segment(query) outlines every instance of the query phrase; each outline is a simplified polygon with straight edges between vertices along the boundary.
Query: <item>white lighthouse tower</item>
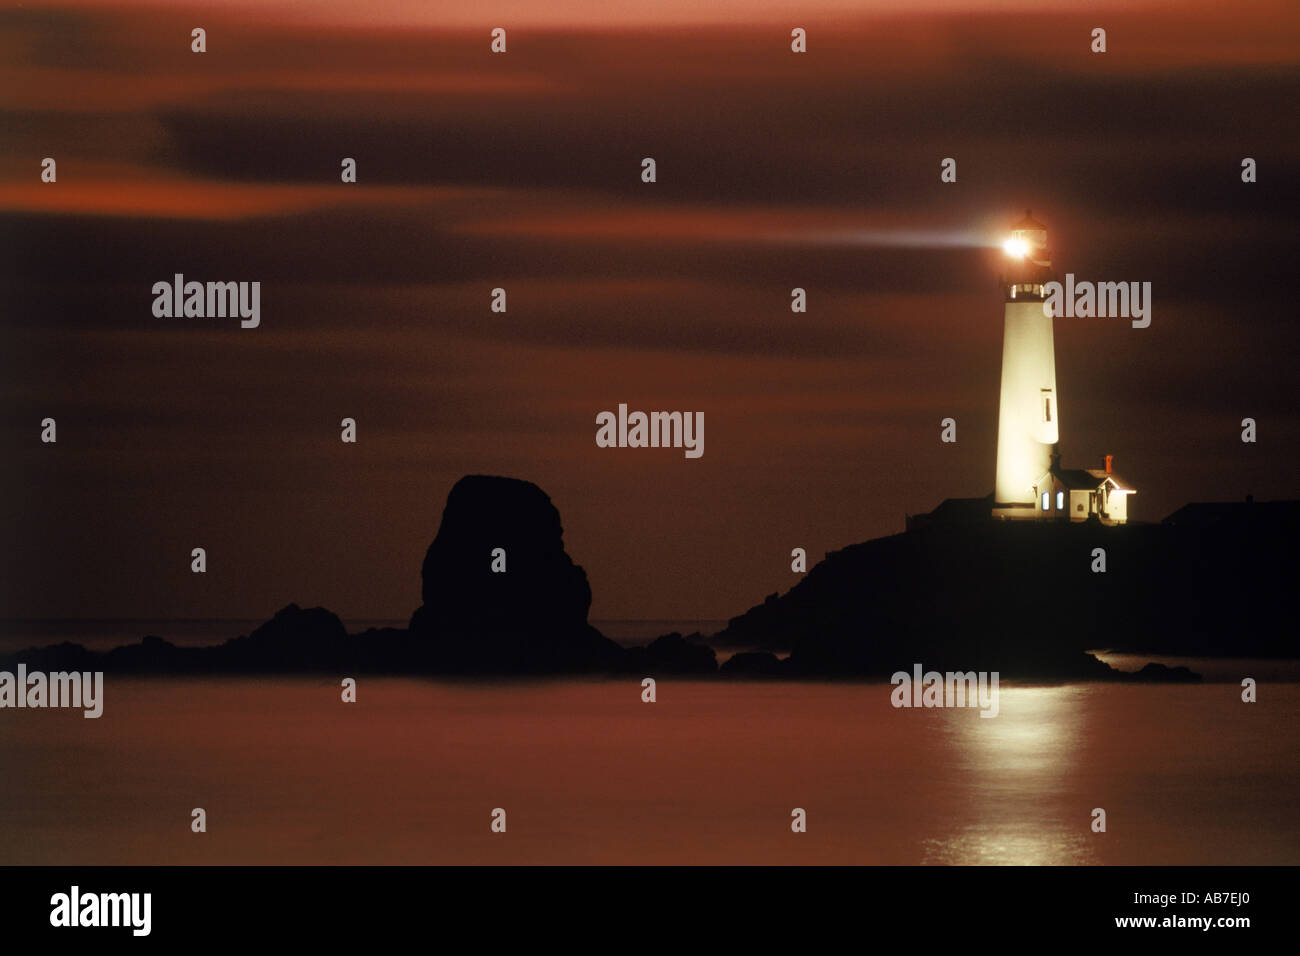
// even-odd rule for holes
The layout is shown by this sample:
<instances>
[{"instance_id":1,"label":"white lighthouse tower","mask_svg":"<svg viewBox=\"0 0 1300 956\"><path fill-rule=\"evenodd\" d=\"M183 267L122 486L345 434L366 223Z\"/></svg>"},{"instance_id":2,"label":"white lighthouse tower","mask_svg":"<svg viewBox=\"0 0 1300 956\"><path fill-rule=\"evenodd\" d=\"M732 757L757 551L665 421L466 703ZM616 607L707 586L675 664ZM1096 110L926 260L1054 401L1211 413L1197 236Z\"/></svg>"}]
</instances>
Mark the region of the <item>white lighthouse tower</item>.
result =
<instances>
[{"instance_id":1,"label":"white lighthouse tower","mask_svg":"<svg viewBox=\"0 0 1300 956\"><path fill-rule=\"evenodd\" d=\"M1027 210L1025 218L1015 225L1004 247L1011 263L1002 284L1005 291L1004 330L994 515L1006 518L1041 518L1040 489L1049 485L1053 454L1059 439L1060 412L1056 382L1053 329L1053 320L1044 314L1043 284L1051 280L1051 263L1044 225L1033 219Z\"/></svg>"},{"instance_id":2,"label":"white lighthouse tower","mask_svg":"<svg viewBox=\"0 0 1300 956\"><path fill-rule=\"evenodd\" d=\"M1061 415L1056 380L1053 321L1044 311L1044 285L1052 280L1051 258L1046 243L1046 227L1027 212L1004 245L1009 265L1002 282L1005 298L1003 347L996 476L992 516L1003 519L1098 520L1107 525L1127 522L1127 498L1136 491L1111 470L1112 456L1105 456L1105 469L1062 469L1058 447Z\"/></svg>"}]
</instances>

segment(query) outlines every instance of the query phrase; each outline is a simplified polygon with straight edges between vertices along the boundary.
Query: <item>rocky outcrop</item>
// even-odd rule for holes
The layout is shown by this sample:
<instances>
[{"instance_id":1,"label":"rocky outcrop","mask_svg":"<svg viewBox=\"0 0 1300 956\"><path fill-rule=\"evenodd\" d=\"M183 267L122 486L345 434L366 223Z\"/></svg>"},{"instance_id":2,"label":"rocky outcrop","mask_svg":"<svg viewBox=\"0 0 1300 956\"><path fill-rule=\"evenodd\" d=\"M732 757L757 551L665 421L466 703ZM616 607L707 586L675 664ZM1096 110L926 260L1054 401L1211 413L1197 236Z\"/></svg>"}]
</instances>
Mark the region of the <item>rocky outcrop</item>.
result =
<instances>
[{"instance_id":1,"label":"rocky outcrop","mask_svg":"<svg viewBox=\"0 0 1300 956\"><path fill-rule=\"evenodd\" d=\"M757 651L736 653L726 660L718 670L722 676L732 678L776 678L790 676L792 672L787 659L781 659L771 652Z\"/></svg>"},{"instance_id":2,"label":"rocky outcrop","mask_svg":"<svg viewBox=\"0 0 1300 956\"><path fill-rule=\"evenodd\" d=\"M623 651L587 623L592 594L584 571L565 552L559 512L536 484L518 479L477 475L460 479L449 494L438 531L422 564L422 603L410 621L411 636L429 642L443 669L452 671L526 673L590 671L613 668Z\"/></svg>"},{"instance_id":3,"label":"rocky outcrop","mask_svg":"<svg viewBox=\"0 0 1300 956\"><path fill-rule=\"evenodd\" d=\"M1297 503L1179 511L1162 525L1002 523L936 512L906 532L832 552L787 593L770 595L711 639L720 646L742 649L719 668L714 650L702 635L665 634L645 647L623 649L587 623L592 593L585 573L565 552L560 515L545 493L532 482L470 475L455 484L423 564L422 598L408 629L384 628L350 636L333 612L290 604L250 634L214 647L178 647L156 636L100 655L70 643L5 656L0 668L22 661L32 669L165 673L303 672L474 675L616 674L808 679L886 677L899 670L998 671L1005 679L1191 681L1200 677L1185 668L1151 664L1134 674L1121 674L1086 652L1090 648L1179 656L1297 656L1291 590L1297 571ZM1106 571L1094 571L1096 548L1105 549Z\"/></svg>"},{"instance_id":4,"label":"rocky outcrop","mask_svg":"<svg viewBox=\"0 0 1300 956\"><path fill-rule=\"evenodd\" d=\"M937 669L998 671L1008 678L1084 679L1117 676L1085 650L1097 648L1178 656L1296 656L1291 586L1299 569L1293 513L1270 512L1270 519L1107 527L1092 523L934 521L915 524L912 531L855 545L830 554L785 595L772 595L731 622L714 640L723 645L790 651L788 672L808 676L887 675L918 663ZM1153 671L1145 679L1179 679Z\"/></svg>"},{"instance_id":5,"label":"rocky outcrop","mask_svg":"<svg viewBox=\"0 0 1300 956\"><path fill-rule=\"evenodd\" d=\"M627 648L623 653L620 670L626 673L647 676L674 675L713 675L718 669L715 650L706 643L704 637L698 633L685 637L676 631L657 638L647 646Z\"/></svg>"}]
</instances>

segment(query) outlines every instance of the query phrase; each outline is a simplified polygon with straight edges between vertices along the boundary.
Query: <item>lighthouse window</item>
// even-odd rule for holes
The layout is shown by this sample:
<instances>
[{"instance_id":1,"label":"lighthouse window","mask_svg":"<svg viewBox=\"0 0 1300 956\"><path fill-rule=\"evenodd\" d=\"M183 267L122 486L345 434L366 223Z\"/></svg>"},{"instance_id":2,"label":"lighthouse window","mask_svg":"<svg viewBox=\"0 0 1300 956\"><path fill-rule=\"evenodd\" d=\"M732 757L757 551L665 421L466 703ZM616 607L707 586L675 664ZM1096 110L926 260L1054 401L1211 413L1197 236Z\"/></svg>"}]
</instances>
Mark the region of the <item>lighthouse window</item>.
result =
<instances>
[{"instance_id":1,"label":"lighthouse window","mask_svg":"<svg viewBox=\"0 0 1300 956\"><path fill-rule=\"evenodd\" d=\"M1051 401L1050 397L1045 397L1045 404L1044 421L1048 423L1052 422L1051 405Z\"/></svg>"},{"instance_id":2,"label":"lighthouse window","mask_svg":"<svg viewBox=\"0 0 1300 956\"><path fill-rule=\"evenodd\" d=\"M1063 511L1065 506L1064 501L1064 491L1057 491L1056 496L1056 508Z\"/></svg>"},{"instance_id":3,"label":"lighthouse window","mask_svg":"<svg viewBox=\"0 0 1300 956\"><path fill-rule=\"evenodd\" d=\"M1041 504L1044 511L1050 510L1050 493L1045 491L1041 496Z\"/></svg>"}]
</instances>

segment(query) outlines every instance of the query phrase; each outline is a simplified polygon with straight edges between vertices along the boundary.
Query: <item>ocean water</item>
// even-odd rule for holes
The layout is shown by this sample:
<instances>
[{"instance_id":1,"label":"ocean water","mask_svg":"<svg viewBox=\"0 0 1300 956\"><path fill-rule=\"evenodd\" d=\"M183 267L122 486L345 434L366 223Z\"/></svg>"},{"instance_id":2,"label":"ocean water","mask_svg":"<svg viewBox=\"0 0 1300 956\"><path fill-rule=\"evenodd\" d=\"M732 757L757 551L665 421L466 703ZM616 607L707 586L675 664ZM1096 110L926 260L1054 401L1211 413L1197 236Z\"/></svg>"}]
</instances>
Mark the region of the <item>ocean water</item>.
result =
<instances>
[{"instance_id":1,"label":"ocean water","mask_svg":"<svg viewBox=\"0 0 1300 956\"><path fill-rule=\"evenodd\" d=\"M1234 684L1001 686L999 716L981 719L978 709L893 709L888 684L659 681L656 703L642 703L639 680L470 683L362 677L356 704L341 703L338 682L321 678L140 679L108 676L102 719L63 710L0 710L0 864L490 863L1300 864L1300 684L1261 684L1258 704L1243 704ZM207 810L207 833L190 832L191 809ZM489 831L494 807L506 810L506 833ZM807 833L790 831L795 807L807 811ZM1108 813L1105 834L1089 828L1096 807Z\"/></svg>"}]
</instances>

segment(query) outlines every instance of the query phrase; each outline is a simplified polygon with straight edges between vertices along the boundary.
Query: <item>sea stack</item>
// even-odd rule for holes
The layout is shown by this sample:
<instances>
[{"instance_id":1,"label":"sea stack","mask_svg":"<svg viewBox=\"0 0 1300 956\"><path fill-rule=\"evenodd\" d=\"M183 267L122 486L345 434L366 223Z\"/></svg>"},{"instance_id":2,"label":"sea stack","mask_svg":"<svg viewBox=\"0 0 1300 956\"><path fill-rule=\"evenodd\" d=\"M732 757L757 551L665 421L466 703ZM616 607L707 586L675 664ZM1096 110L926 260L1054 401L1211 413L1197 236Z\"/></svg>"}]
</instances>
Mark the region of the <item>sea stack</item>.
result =
<instances>
[{"instance_id":1,"label":"sea stack","mask_svg":"<svg viewBox=\"0 0 1300 956\"><path fill-rule=\"evenodd\" d=\"M506 477L474 475L460 479L449 494L438 531L426 554L422 569L422 604L410 619L411 636L438 643L438 656L448 668L470 671L587 671L611 667L622 651L586 622L592 596L585 571L565 553L560 515L548 496L534 483Z\"/></svg>"}]
</instances>

